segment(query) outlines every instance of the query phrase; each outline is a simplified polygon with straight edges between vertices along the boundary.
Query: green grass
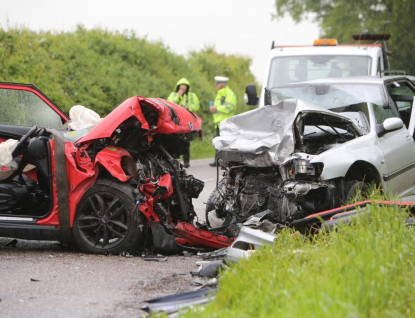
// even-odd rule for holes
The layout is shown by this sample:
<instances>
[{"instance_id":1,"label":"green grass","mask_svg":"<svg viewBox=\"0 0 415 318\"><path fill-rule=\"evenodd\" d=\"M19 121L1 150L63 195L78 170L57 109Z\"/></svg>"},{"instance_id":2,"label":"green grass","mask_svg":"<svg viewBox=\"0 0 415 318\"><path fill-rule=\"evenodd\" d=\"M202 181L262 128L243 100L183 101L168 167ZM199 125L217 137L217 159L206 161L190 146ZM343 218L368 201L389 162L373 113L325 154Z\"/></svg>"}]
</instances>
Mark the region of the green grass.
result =
<instances>
[{"instance_id":1,"label":"green grass","mask_svg":"<svg viewBox=\"0 0 415 318\"><path fill-rule=\"evenodd\" d=\"M203 140L198 139L200 138L195 138L195 139L191 141L190 151L190 155L191 159L198 159L209 158L209 157L213 158L215 154L215 151L212 145L212 138L203 138Z\"/></svg>"},{"instance_id":2,"label":"green grass","mask_svg":"<svg viewBox=\"0 0 415 318\"><path fill-rule=\"evenodd\" d=\"M415 267L413 254L415 249L414 229L403 226L408 214L395 206L386 208L372 205L370 215L357 219L352 226L343 226L337 231L326 235L320 234L308 239L293 236L289 231L283 232L275 245L266 247L247 260L242 260L223 273L220 278L219 291L214 301L201 312L194 311L185 315L189 317L378 317L415 317L415 298L414 294L415 280Z\"/></svg>"},{"instance_id":3,"label":"green grass","mask_svg":"<svg viewBox=\"0 0 415 318\"><path fill-rule=\"evenodd\" d=\"M207 136L203 135L203 140L201 140L197 137L194 137L190 145L190 158L192 159L196 159L213 158L215 154L215 150L213 146L212 145L212 140L214 136Z\"/></svg>"}]
</instances>

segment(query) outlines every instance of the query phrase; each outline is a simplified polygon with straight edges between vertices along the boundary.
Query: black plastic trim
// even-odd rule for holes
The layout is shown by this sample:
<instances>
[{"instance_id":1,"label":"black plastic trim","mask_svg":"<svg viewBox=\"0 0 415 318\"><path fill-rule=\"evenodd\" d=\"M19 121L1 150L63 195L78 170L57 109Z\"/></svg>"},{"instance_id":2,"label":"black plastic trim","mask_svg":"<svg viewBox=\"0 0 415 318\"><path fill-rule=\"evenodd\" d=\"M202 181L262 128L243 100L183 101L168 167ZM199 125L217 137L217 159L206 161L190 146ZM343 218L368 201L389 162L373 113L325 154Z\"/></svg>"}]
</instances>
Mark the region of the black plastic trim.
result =
<instances>
[{"instance_id":1,"label":"black plastic trim","mask_svg":"<svg viewBox=\"0 0 415 318\"><path fill-rule=\"evenodd\" d=\"M30 223L24 224L13 222L8 221L4 222L0 221L0 237L8 237L22 239L31 240L60 241L60 230L55 226L37 225L34 223Z\"/></svg>"}]
</instances>

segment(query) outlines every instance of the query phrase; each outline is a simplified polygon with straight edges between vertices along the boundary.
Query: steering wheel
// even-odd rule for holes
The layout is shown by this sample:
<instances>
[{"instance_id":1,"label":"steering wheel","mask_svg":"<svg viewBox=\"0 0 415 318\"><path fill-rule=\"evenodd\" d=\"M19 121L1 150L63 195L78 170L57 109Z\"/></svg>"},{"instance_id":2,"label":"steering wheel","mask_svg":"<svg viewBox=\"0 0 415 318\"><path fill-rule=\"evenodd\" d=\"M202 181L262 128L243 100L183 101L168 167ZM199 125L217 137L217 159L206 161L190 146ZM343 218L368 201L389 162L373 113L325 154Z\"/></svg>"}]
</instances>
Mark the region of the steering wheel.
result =
<instances>
[{"instance_id":1,"label":"steering wheel","mask_svg":"<svg viewBox=\"0 0 415 318\"><path fill-rule=\"evenodd\" d=\"M25 135L21 137L12 153L12 157L14 158L21 154L22 149L26 146L28 139L34 136L39 130L40 129L36 126L33 126Z\"/></svg>"}]
</instances>

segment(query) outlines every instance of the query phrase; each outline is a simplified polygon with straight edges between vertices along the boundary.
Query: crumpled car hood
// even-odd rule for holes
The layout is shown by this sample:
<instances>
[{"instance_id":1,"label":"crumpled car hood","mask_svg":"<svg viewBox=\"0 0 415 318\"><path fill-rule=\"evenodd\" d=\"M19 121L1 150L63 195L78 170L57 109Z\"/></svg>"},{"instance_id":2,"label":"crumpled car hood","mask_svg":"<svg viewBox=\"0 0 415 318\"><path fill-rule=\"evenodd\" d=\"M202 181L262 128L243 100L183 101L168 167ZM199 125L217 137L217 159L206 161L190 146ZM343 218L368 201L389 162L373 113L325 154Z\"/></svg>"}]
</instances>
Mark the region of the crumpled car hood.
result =
<instances>
[{"instance_id":1,"label":"crumpled car hood","mask_svg":"<svg viewBox=\"0 0 415 318\"><path fill-rule=\"evenodd\" d=\"M155 134L181 134L196 131L201 131L201 121L200 117L177 105L161 98L145 98L140 96L136 96L126 100L109 114L85 135L76 142L79 143L85 143L97 139L110 137L113 133L123 122L131 117L135 117L141 124L143 129L149 130L149 138Z\"/></svg>"},{"instance_id":2,"label":"crumpled car hood","mask_svg":"<svg viewBox=\"0 0 415 318\"><path fill-rule=\"evenodd\" d=\"M358 129L356 126L349 118L315 105L311 104L299 99L290 99L282 101L275 105L261 107L235 116L221 122L220 127L220 136L214 138L212 144L218 152L218 157L223 160L228 162L232 161L242 163L248 166L259 167L267 167L277 165L281 165L287 157L293 153L295 148L294 131L293 127L295 120L300 113L318 113L340 118L353 124Z\"/></svg>"}]
</instances>

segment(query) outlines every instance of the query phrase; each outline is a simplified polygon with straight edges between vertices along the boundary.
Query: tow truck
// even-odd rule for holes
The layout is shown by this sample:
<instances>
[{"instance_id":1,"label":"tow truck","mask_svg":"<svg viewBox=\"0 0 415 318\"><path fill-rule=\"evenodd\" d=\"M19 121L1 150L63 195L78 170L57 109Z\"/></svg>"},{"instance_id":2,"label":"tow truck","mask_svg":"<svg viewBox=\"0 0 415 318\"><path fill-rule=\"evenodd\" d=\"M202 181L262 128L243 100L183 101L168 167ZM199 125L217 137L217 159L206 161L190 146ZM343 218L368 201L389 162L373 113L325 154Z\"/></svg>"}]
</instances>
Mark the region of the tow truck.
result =
<instances>
[{"instance_id":1,"label":"tow truck","mask_svg":"<svg viewBox=\"0 0 415 318\"><path fill-rule=\"evenodd\" d=\"M264 96L265 89L286 84L330 77L342 77L359 76L384 74L389 68L389 62L388 55L390 55L386 47L386 41L390 38L390 34L361 34L353 36L355 43L351 44L338 44L337 39L318 39L314 41L313 45L293 46L277 46L272 43L271 50L269 54L262 90L258 98L256 85L251 84L246 86L246 90L245 101L248 105L255 106L255 105L264 106Z\"/></svg>"}]
</instances>

